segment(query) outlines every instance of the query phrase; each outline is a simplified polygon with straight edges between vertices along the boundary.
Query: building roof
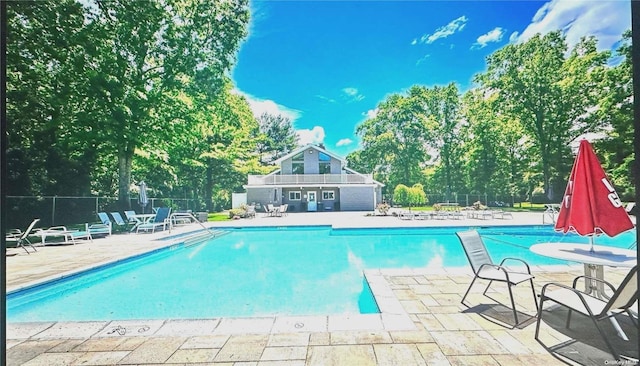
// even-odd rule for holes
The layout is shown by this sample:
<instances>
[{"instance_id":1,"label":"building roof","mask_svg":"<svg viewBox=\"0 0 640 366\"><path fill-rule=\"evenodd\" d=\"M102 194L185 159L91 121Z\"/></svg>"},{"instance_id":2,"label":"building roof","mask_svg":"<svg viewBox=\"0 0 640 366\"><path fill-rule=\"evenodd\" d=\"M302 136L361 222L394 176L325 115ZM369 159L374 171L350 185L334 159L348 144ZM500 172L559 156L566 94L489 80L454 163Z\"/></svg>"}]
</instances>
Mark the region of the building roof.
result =
<instances>
[{"instance_id":1,"label":"building roof","mask_svg":"<svg viewBox=\"0 0 640 366\"><path fill-rule=\"evenodd\" d=\"M313 149L319 152L325 153L331 157L336 159L340 161L343 167L346 166L346 159L324 149L316 145L311 144L307 144L307 145L300 147L285 155L273 161L274 164L279 164L283 161L288 159L298 154L303 151L307 151L309 149Z\"/></svg>"}]
</instances>

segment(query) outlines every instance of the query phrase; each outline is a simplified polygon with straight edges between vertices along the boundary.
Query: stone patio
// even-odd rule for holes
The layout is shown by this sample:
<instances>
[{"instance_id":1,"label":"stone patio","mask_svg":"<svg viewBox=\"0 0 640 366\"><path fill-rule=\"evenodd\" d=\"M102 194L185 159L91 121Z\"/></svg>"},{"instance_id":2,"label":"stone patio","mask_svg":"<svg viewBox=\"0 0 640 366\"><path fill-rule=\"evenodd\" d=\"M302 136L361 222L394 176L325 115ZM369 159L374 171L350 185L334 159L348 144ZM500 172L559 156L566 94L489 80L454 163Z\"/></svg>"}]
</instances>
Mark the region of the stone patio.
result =
<instances>
[{"instance_id":1,"label":"stone patio","mask_svg":"<svg viewBox=\"0 0 640 366\"><path fill-rule=\"evenodd\" d=\"M488 297L482 295L483 283L476 284L465 305L459 303L472 277L470 268L367 270L365 274L381 310L380 314L335 315L304 317L223 318L192 320L119 320L92 322L7 323L6 365L360 365L557 365L574 364L595 365L616 364L589 320L574 314L571 330L564 327L565 311L559 308L544 312L540 343L535 340L535 306L527 286L516 286L514 294L523 324L514 328L512 310L501 304L509 304L506 287L494 283ZM183 239L170 240L170 237L203 229L196 224L154 234L121 234L74 245L38 247L38 252L29 255L17 249L17 255L6 258L6 284L9 291L138 254L172 245ZM243 226L330 225L340 227L488 226L493 225L542 225L542 213L513 213L513 220L400 220L394 217L366 217L364 213L335 212L331 213L292 213L283 218L259 216L255 219L206 224L212 227ZM550 281L568 283L583 271L581 265L533 267L537 293L543 284ZM623 342L608 323L602 323L615 347L624 355L638 358L638 330L622 315L620 322L631 341ZM622 280L627 270L606 268L606 278L615 284Z\"/></svg>"}]
</instances>

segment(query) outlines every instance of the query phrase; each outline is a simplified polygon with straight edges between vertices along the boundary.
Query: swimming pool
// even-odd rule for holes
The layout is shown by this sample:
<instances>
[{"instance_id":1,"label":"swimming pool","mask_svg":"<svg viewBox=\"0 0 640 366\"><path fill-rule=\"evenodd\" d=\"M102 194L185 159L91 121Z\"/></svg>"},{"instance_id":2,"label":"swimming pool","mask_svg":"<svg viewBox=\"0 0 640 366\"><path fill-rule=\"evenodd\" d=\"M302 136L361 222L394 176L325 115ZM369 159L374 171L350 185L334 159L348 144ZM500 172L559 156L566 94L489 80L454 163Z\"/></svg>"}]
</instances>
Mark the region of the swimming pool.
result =
<instances>
[{"instance_id":1,"label":"swimming pool","mask_svg":"<svg viewBox=\"0 0 640 366\"><path fill-rule=\"evenodd\" d=\"M362 274L363 269L381 268L448 267L469 266L455 233L468 228L358 229L333 229L329 227L233 228L229 234L194 246L178 245L77 276L13 293L7 294L7 322L136 319L191 319L227 317L290 315L317 315L378 312L377 307ZM548 241L589 241L578 236L557 234L548 226L478 228L492 257L517 256L533 264L557 264L565 262L535 255L527 249L531 244ZM614 238L599 237L598 244L628 247L635 239L635 233L629 231Z\"/></svg>"}]
</instances>

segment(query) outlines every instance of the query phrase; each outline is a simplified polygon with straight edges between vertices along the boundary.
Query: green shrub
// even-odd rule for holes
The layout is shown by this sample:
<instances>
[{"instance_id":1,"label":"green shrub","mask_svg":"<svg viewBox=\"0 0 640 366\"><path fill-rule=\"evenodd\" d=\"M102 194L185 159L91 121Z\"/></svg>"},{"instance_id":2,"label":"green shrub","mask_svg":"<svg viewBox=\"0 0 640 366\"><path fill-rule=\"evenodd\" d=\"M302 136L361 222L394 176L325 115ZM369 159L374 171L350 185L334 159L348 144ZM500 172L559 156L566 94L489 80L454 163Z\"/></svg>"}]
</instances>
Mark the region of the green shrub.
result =
<instances>
[{"instance_id":1,"label":"green shrub","mask_svg":"<svg viewBox=\"0 0 640 366\"><path fill-rule=\"evenodd\" d=\"M247 213L246 209L240 208L235 208L237 209L233 209L229 210L229 218L231 218L231 219L237 216L238 217L242 218L246 217L246 213Z\"/></svg>"},{"instance_id":2,"label":"green shrub","mask_svg":"<svg viewBox=\"0 0 640 366\"><path fill-rule=\"evenodd\" d=\"M408 205L410 204L409 199L409 188L403 184L399 184L395 187L393 195L394 203L402 205Z\"/></svg>"}]
</instances>

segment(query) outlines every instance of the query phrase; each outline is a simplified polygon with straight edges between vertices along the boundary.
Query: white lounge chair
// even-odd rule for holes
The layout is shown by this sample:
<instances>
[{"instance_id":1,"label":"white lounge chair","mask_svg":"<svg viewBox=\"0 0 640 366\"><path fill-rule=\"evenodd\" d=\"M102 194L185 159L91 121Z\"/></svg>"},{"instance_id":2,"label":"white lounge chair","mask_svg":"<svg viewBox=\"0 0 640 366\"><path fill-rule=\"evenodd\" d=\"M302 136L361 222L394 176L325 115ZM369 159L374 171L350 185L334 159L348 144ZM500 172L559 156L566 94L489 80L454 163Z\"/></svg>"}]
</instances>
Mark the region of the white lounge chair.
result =
<instances>
[{"instance_id":1,"label":"white lounge chair","mask_svg":"<svg viewBox=\"0 0 640 366\"><path fill-rule=\"evenodd\" d=\"M10 242L15 242L15 248L22 247L29 255L30 253L26 247L28 246L32 248L35 253L36 249L28 239L28 237L36 224L41 220L37 218L35 218L24 232L15 233L14 235L8 236L5 239L7 244L12 243Z\"/></svg>"}]
</instances>

